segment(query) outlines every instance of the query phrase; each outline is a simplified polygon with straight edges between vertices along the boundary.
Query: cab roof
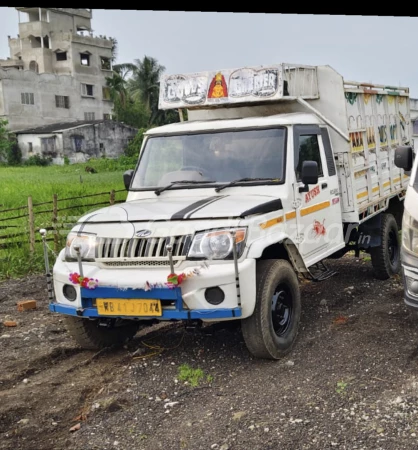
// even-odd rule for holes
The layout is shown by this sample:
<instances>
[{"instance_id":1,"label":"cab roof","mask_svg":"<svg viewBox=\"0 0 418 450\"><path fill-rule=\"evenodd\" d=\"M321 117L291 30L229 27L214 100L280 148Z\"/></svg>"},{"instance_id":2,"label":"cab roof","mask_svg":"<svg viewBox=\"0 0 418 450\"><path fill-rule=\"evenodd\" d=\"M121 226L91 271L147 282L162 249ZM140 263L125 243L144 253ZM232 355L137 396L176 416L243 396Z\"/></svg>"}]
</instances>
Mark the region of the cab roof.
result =
<instances>
[{"instance_id":1,"label":"cab roof","mask_svg":"<svg viewBox=\"0 0 418 450\"><path fill-rule=\"evenodd\" d=\"M177 133L197 131L216 130L235 128L259 127L275 125L280 125L315 124L320 125L324 123L312 113L288 113L259 117L250 117L235 119L222 119L202 120L178 122L150 129L144 134L149 135L155 135Z\"/></svg>"}]
</instances>

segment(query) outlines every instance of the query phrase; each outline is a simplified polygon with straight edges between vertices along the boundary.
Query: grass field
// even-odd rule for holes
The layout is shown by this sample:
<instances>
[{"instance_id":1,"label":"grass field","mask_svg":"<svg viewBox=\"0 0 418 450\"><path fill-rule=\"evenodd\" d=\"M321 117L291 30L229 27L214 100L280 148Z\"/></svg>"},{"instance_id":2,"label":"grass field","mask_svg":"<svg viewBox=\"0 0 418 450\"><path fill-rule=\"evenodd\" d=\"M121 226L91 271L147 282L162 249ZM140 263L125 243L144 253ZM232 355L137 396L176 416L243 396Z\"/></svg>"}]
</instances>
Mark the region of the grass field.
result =
<instances>
[{"instance_id":1,"label":"grass field","mask_svg":"<svg viewBox=\"0 0 418 450\"><path fill-rule=\"evenodd\" d=\"M58 222L66 223L67 228L83 214L107 205L100 205L96 207L86 205L109 202L109 194L111 190L124 190L116 194L116 202L126 199L123 182L123 171L135 167L135 162L127 158L121 158L117 160L91 160L86 164L77 164L65 166L30 167L0 167L0 279L24 275L28 273L43 271L44 263L41 243L37 243L34 256L30 257L29 248L29 235L28 218L24 217L11 220L9 218L27 214L27 210L21 210L6 212L2 211L27 205L29 195L31 196L34 204L52 201L53 194L57 194L58 200L68 198L75 198L68 201L58 201L59 209L74 207L58 213ZM52 203L33 208L35 212L35 225L37 229L51 225L52 213ZM16 234L25 233L25 236L18 236L5 240L2 236ZM87 165L96 169L97 173L89 173L85 171ZM87 198L82 197L98 193L104 193L103 195ZM64 232L60 233L60 244L65 239ZM41 239L37 232L37 240ZM4 248L6 241L9 246ZM53 254L50 261L54 261Z\"/></svg>"},{"instance_id":2,"label":"grass field","mask_svg":"<svg viewBox=\"0 0 418 450\"><path fill-rule=\"evenodd\" d=\"M134 168L130 160L121 159L121 161L103 160L90 160L88 164L77 164L65 166L58 166L38 167L34 166L22 167L0 167L0 210L26 205L28 196L32 196L34 203L44 202L52 199L53 193L62 198L92 193L123 189L123 172L130 168ZM85 171L87 165L96 169L98 173L92 174Z\"/></svg>"}]
</instances>

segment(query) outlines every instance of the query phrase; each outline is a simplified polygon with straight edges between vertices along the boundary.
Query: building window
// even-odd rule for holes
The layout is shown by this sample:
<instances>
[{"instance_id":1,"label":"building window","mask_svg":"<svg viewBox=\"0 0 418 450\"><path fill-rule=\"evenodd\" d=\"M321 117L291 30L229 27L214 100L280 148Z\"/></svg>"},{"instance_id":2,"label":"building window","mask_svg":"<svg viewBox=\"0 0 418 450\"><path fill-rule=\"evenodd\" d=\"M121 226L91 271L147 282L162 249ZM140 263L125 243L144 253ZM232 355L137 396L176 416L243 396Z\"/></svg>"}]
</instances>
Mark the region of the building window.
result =
<instances>
[{"instance_id":1,"label":"building window","mask_svg":"<svg viewBox=\"0 0 418 450\"><path fill-rule=\"evenodd\" d=\"M93 112L85 112L84 114L85 120L95 120L95 113Z\"/></svg>"},{"instance_id":2,"label":"building window","mask_svg":"<svg viewBox=\"0 0 418 450\"><path fill-rule=\"evenodd\" d=\"M93 89L94 86L89 84L83 84L85 83L81 84L81 91L83 96L87 96L92 97L93 95L94 90Z\"/></svg>"},{"instance_id":3,"label":"building window","mask_svg":"<svg viewBox=\"0 0 418 450\"><path fill-rule=\"evenodd\" d=\"M108 87L103 87L102 90L103 96L103 100L111 100L110 92L110 88Z\"/></svg>"},{"instance_id":4,"label":"building window","mask_svg":"<svg viewBox=\"0 0 418 450\"><path fill-rule=\"evenodd\" d=\"M106 120L111 120L111 114L106 113L104 114L103 115L103 119Z\"/></svg>"},{"instance_id":5,"label":"building window","mask_svg":"<svg viewBox=\"0 0 418 450\"><path fill-rule=\"evenodd\" d=\"M42 154L45 156L50 156L55 157L56 155L55 141L55 137L50 137L46 138L41 138L41 144Z\"/></svg>"},{"instance_id":6,"label":"building window","mask_svg":"<svg viewBox=\"0 0 418 450\"><path fill-rule=\"evenodd\" d=\"M64 108L68 109L70 108L69 101L69 96L60 96L56 95L55 97L56 101L56 107L59 108Z\"/></svg>"},{"instance_id":7,"label":"building window","mask_svg":"<svg viewBox=\"0 0 418 450\"><path fill-rule=\"evenodd\" d=\"M104 70L111 70L111 62L110 58L104 57L100 57L101 59L101 69Z\"/></svg>"},{"instance_id":8,"label":"building window","mask_svg":"<svg viewBox=\"0 0 418 450\"><path fill-rule=\"evenodd\" d=\"M28 153L33 153L33 146L32 142L28 142Z\"/></svg>"},{"instance_id":9,"label":"building window","mask_svg":"<svg viewBox=\"0 0 418 450\"><path fill-rule=\"evenodd\" d=\"M90 54L88 53L80 53L80 59L81 65L86 66L90 66Z\"/></svg>"},{"instance_id":10,"label":"building window","mask_svg":"<svg viewBox=\"0 0 418 450\"><path fill-rule=\"evenodd\" d=\"M412 121L413 125L413 134L416 135L418 134L418 120L416 119Z\"/></svg>"},{"instance_id":11,"label":"building window","mask_svg":"<svg viewBox=\"0 0 418 450\"><path fill-rule=\"evenodd\" d=\"M21 103L27 105L34 105L34 94L32 93L21 93Z\"/></svg>"},{"instance_id":12,"label":"building window","mask_svg":"<svg viewBox=\"0 0 418 450\"><path fill-rule=\"evenodd\" d=\"M67 60L67 52L57 52L56 55L56 60L58 61L62 61Z\"/></svg>"}]
</instances>

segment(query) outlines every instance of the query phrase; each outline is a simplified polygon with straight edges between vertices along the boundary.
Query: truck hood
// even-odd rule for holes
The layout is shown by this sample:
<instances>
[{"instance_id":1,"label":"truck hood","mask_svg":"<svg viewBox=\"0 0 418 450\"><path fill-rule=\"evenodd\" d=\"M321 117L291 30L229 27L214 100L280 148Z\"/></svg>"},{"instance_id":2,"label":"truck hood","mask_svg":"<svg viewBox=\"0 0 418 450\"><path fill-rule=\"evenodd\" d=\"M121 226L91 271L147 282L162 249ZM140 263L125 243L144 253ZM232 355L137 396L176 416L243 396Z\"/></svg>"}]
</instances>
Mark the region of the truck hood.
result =
<instances>
[{"instance_id":1,"label":"truck hood","mask_svg":"<svg viewBox=\"0 0 418 450\"><path fill-rule=\"evenodd\" d=\"M282 201L276 197L261 195L248 195L244 196L234 195L224 195L220 193L213 196L187 197L163 197L139 199L103 208L92 213L87 214L80 218L78 222L100 223L119 222L152 221L162 221L196 219L240 218L282 209Z\"/></svg>"}]
</instances>

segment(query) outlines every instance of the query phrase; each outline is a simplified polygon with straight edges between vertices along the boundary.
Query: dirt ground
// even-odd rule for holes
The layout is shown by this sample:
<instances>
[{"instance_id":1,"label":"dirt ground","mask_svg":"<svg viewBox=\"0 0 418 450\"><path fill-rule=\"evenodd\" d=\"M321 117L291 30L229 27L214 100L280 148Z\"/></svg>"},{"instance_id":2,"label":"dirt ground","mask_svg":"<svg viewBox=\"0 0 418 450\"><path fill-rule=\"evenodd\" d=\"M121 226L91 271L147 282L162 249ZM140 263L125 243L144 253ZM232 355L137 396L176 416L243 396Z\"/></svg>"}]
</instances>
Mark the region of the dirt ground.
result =
<instances>
[{"instance_id":1,"label":"dirt ground","mask_svg":"<svg viewBox=\"0 0 418 450\"><path fill-rule=\"evenodd\" d=\"M188 331L180 324L149 328L140 332L125 348L98 353L80 350L66 333L61 316L49 312L44 276L35 276L22 280L8 281L0 285L0 321L17 320L17 327L0 327L0 448L17 450L164 449L186 450L213 449L223 450L324 449L418 449L418 316L404 307L400 277L384 282L373 279L371 263L349 256L327 264L340 274L322 283L308 283L302 287L303 305L301 330L294 351L282 361L253 360L246 349L239 328L219 324ZM194 385L179 378L180 365L203 370L203 377ZM38 310L17 312L16 301L24 299L37 299Z\"/></svg>"}]
</instances>

